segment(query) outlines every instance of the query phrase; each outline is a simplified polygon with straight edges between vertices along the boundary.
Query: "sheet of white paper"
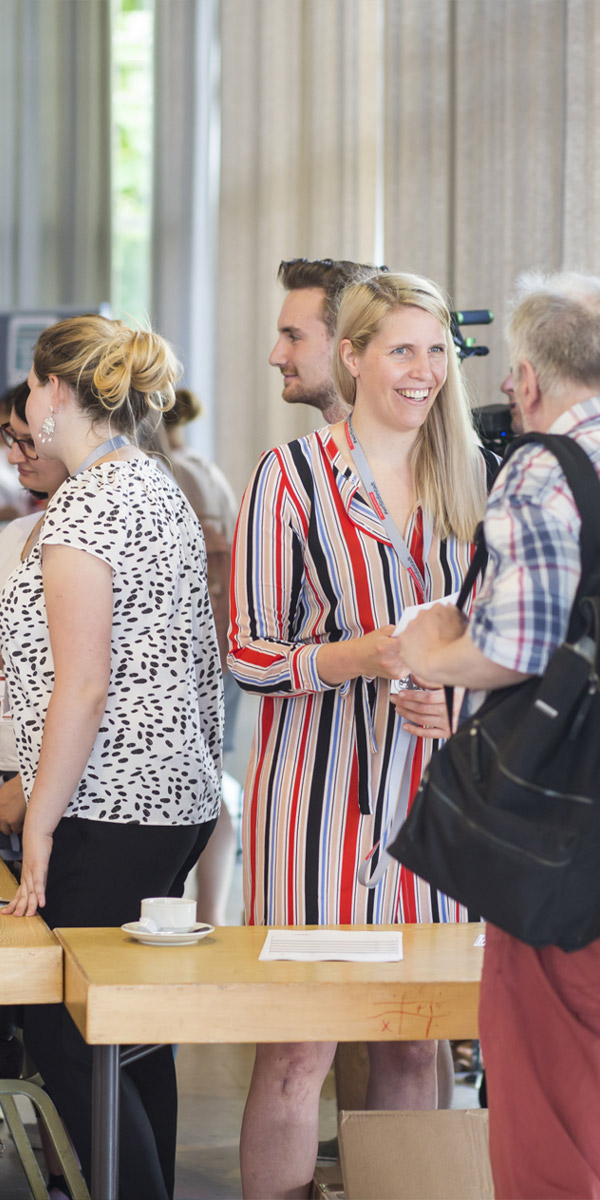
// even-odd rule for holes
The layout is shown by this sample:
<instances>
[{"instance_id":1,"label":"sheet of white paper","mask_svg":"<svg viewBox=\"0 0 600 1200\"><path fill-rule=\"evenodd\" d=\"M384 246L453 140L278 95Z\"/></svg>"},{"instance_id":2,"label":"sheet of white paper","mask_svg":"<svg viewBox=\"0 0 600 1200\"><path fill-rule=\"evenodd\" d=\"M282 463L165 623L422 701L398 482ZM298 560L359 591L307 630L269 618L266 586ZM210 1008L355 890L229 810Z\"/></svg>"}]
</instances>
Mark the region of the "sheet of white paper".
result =
<instances>
[{"instance_id":1,"label":"sheet of white paper","mask_svg":"<svg viewBox=\"0 0 600 1200\"><path fill-rule=\"evenodd\" d=\"M283 960L302 961L339 961L372 962L399 961L403 958L401 932L376 931L294 930L273 930L268 931L259 959L265 961Z\"/></svg>"},{"instance_id":2,"label":"sheet of white paper","mask_svg":"<svg viewBox=\"0 0 600 1200\"><path fill-rule=\"evenodd\" d=\"M421 612L432 607L437 604L446 605L450 604L455 605L459 596L458 591L440 599L413 606L408 606L404 611L401 619L396 626L393 635L394 637L404 632L409 623ZM402 689L399 688L396 680L392 680L390 688L391 693L395 693Z\"/></svg>"}]
</instances>

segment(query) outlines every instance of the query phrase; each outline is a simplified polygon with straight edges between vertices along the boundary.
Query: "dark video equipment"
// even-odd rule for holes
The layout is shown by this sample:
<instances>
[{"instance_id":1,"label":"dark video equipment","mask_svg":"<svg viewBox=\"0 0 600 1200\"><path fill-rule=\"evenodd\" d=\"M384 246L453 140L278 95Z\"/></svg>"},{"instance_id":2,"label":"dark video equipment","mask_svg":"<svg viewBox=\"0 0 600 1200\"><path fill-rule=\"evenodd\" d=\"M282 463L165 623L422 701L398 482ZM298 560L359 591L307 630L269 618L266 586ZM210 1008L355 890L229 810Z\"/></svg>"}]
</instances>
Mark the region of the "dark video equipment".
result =
<instances>
[{"instance_id":1,"label":"dark video equipment","mask_svg":"<svg viewBox=\"0 0 600 1200\"><path fill-rule=\"evenodd\" d=\"M512 431L509 405L499 404L491 404L473 409L473 416L476 429L483 445L503 458L507 447L515 436ZM465 338L462 331L463 326L490 324L494 319L491 310L458 310L451 313L451 331L460 361L477 356L486 356L489 352L489 347L476 345L474 337Z\"/></svg>"},{"instance_id":2,"label":"dark video equipment","mask_svg":"<svg viewBox=\"0 0 600 1200\"><path fill-rule=\"evenodd\" d=\"M502 404L493 404L473 409L473 416L477 432L484 446L503 458L507 447L515 437L511 427L510 406Z\"/></svg>"},{"instance_id":3,"label":"dark video equipment","mask_svg":"<svg viewBox=\"0 0 600 1200\"><path fill-rule=\"evenodd\" d=\"M493 313L489 310L463 310L451 312L451 330L453 338L460 360L476 356L486 356L490 349L486 346L477 346L473 337L464 338L461 327L467 325L475 325L490 324L493 320Z\"/></svg>"}]
</instances>

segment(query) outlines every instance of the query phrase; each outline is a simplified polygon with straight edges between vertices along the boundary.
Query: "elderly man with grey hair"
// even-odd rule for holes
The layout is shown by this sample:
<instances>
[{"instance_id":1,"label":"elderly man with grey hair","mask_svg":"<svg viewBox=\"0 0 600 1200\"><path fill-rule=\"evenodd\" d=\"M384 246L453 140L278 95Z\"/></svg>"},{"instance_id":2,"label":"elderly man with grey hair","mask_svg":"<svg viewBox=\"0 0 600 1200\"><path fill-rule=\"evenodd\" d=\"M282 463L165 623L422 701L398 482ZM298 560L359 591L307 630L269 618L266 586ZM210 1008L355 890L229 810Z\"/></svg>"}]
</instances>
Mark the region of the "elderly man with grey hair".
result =
<instances>
[{"instance_id":1,"label":"elderly man with grey hair","mask_svg":"<svg viewBox=\"0 0 600 1200\"><path fill-rule=\"evenodd\" d=\"M507 1200L600 1197L600 939L570 954L555 947L533 948L488 925L480 1006L480 1029L487 1074L492 1165L497 1196ZM579 514L563 472L554 456L540 445L525 444L515 452L491 492L484 530L491 554L487 575L467 626L458 611L443 607L419 615L403 638L407 669L417 668L430 681L492 690L541 673L567 633L570 612L581 573ZM519 279L507 329L516 400L525 430L566 434L582 445L600 476L600 278L565 273L548 277L530 274Z\"/></svg>"}]
</instances>

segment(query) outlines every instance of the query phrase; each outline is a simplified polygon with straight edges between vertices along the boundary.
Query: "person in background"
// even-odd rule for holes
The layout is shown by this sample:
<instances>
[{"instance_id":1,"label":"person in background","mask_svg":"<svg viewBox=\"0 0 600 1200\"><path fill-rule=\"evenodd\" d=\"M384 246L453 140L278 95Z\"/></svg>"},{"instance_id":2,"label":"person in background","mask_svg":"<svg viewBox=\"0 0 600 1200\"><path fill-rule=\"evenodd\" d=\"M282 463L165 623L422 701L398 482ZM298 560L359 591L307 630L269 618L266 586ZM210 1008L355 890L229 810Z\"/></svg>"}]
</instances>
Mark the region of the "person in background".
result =
<instances>
[{"instance_id":1,"label":"person in background","mask_svg":"<svg viewBox=\"0 0 600 1200\"><path fill-rule=\"evenodd\" d=\"M168 344L155 333L128 329L123 323L91 314L59 322L41 333L34 351L25 416L37 453L64 466L70 477L49 503L36 546L5 584L0 601L0 642L11 699L23 788L28 804L24 823L21 883L5 912L31 916L40 907L49 926L115 926L136 918L143 896L181 895L186 876L212 834L220 804L222 683L216 635L207 588L204 542L199 524L179 489L135 444L136 428L145 417L172 405L179 366ZM125 1068L121 1091L120 1200L171 1200L174 1186L177 1098L173 1052L167 1045ZM91 1166L91 1052L62 1006L30 1006L24 1014L24 1041L67 1127L88 1180Z\"/></svg>"},{"instance_id":2,"label":"person in background","mask_svg":"<svg viewBox=\"0 0 600 1200\"><path fill-rule=\"evenodd\" d=\"M443 690L405 691L396 710L390 703L390 680L402 675L394 629L406 607L457 591L472 559L471 538L486 505L486 459L476 441L451 335L449 306L436 285L417 276L381 274L347 287L340 302L333 357L335 384L352 417L263 455L243 499L234 546L229 665L243 687L262 696L245 788L243 844L246 918L252 924L354 924L467 919L467 913L394 863L371 891L358 882L358 865L368 857L375 868L404 781L411 798L436 740L448 735ZM335 1045L259 1045L241 1136L242 1181L246 1199L308 1196L317 1150L318 1099ZM433 1108L437 1106L437 1042L388 1042L369 1044L371 1068L366 1107L374 1109ZM356 464L361 446L373 479Z\"/></svg>"},{"instance_id":3,"label":"person in background","mask_svg":"<svg viewBox=\"0 0 600 1200\"><path fill-rule=\"evenodd\" d=\"M535 949L488 923L480 1001L480 1034L485 1063L490 1123L490 1149L496 1196L505 1200L600 1196L600 939L569 954L554 946ZM490 555L485 581L467 624L457 610L438 607L419 615L399 641L407 669L418 667L439 683L481 689L502 688L544 673L551 657L564 640L581 572L580 517L560 464L542 445L524 444L514 453L492 490L485 520L485 535ZM600 277L565 272L552 277L529 272L518 280L507 327L515 399L525 430L570 435L586 451L600 476Z\"/></svg>"},{"instance_id":4,"label":"person in background","mask_svg":"<svg viewBox=\"0 0 600 1200\"><path fill-rule=\"evenodd\" d=\"M232 490L224 474L215 463L201 455L187 444L184 437L184 428L201 415L201 405L197 396L189 389L177 388L173 408L164 413L163 422L167 440L166 462L201 523L206 544L208 588L215 622L223 672L225 713L223 754L234 750L236 721L241 693L236 680L227 667L227 635L229 620L229 594L232 546L238 507ZM228 791L224 785L223 801L215 830L195 872L198 918L215 926L223 925L226 920L226 909L233 873L237 848L237 833L233 822L239 818L238 811L230 812L227 801Z\"/></svg>"},{"instance_id":5,"label":"person in background","mask_svg":"<svg viewBox=\"0 0 600 1200\"><path fill-rule=\"evenodd\" d=\"M6 443L0 442L0 529L8 523L21 516L29 513L32 508L27 495L19 487L14 466L11 462ZM15 394L17 396L25 384L22 383L9 389L0 397L0 425L7 424L10 420L11 411L13 407Z\"/></svg>"},{"instance_id":6,"label":"person in background","mask_svg":"<svg viewBox=\"0 0 600 1200\"><path fill-rule=\"evenodd\" d=\"M29 389L26 381L13 390L9 420L0 425L0 438L8 450L8 461L17 468L20 483L39 504L45 504L55 493L68 476L64 464L39 458L26 422L25 412ZM5 681L1 704L0 733L0 773L4 780L0 786L0 831L6 838L21 833L26 807L20 778L16 744ZM0 590L12 572L27 555L36 543L43 520L43 509L12 520L0 533Z\"/></svg>"},{"instance_id":7,"label":"person in background","mask_svg":"<svg viewBox=\"0 0 600 1200\"><path fill-rule=\"evenodd\" d=\"M9 451L8 462L18 469L19 481L38 505L45 505L67 478L67 471L61 463L41 459L36 452L26 421L26 404L30 388L24 382L11 391L11 407L0 427L0 438ZM17 751L5 679L0 722L0 774L3 780L0 786L0 857L11 863L20 863L22 851L20 838L26 807L19 771ZM43 512L38 509L30 514L14 519L0 532L0 590L8 577L31 550L37 541L43 519ZM20 1075L23 1062L23 1045L16 1033L18 1026L16 1010L4 1007L0 1008L0 1077L15 1078ZM52 1144L46 1136L44 1126L40 1122L39 1130L49 1171L47 1184L50 1200L63 1200L66 1185Z\"/></svg>"},{"instance_id":8,"label":"person in background","mask_svg":"<svg viewBox=\"0 0 600 1200\"><path fill-rule=\"evenodd\" d=\"M283 399L289 404L304 404L318 409L326 422L333 423L347 416L348 410L335 388L332 371L332 353L338 303L343 290L348 284L368 277L387 268L379 268L346 260L310 260L299 258L279 263L278 278L287 292L278 320L278 338L269 357L269 363L280 370L283 378Z\"/></svg>"}]
</instances>

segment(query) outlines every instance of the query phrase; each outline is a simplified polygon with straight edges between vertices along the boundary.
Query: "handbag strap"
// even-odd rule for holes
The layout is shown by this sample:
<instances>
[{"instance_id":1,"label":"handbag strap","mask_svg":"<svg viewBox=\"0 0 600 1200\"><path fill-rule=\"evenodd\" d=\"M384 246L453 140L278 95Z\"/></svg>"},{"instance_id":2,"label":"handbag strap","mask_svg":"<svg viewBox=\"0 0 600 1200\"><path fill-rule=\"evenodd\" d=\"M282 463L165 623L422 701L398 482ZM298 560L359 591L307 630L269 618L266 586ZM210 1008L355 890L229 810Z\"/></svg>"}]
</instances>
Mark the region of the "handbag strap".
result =
<instances>
[{"instance_id":1,"label":"handbag strap","mask_svg":"<svg viewBox=\"0 0 600 1200\"><path fill-rule=\"evenodd\" d=\"M600 558L600 523L597 518L600 507L600 479L587 453L572 437L565 435L531 432L518 436L507 448L500 470L521 445L532 443L542 445L552 453L561 465L581 518L580 544L581 550L581 577L571 612L568 635L568 640L574 640L576 633L576 625L579 620L579 604L588 586L588 582ZM474 535L475 553L462 585L456 606L461 612L472 591L478 574L485 571L488 555L482 522L478 526ZM452 725L453 688L445 687L446 704L449 720Z\"/></svg>"},{"instance_id":2,"label":"handbag strap","mask_svg":"<svg viewBox=\"0 0 600 1200\"><path fill-rule=\"evenodd\" d=\"M590 580L600 561L600 523L597 516L600 511L600 480L587 452L571 437L567 435L536 433L523 434L510 445L505 458L505 463L521 444L532 443L541 444L557 458L563 470L581 519L580 539L581 561L581 576L571 611L567 641L573 641L577 635L577 626L580 622L579 605L590 585Z\"/></svg>"}]
</instances>

